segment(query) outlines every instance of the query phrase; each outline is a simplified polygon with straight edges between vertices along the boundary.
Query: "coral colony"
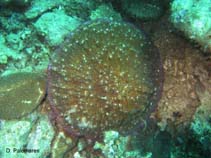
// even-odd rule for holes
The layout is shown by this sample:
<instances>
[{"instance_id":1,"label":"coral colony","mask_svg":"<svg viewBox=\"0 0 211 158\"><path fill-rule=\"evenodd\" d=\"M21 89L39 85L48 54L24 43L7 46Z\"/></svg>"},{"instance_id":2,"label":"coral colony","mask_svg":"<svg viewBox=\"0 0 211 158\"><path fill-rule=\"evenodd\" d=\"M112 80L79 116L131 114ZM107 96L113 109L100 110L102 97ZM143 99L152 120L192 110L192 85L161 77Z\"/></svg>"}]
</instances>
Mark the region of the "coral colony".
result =
<instances>
[{"instance_id":1,"label":"coral colony","mask_svg":"<svg viewBox=\"0 0 211 158\"><path fill-rule=\"evenodd\" d=\"M65 41L61 48L56 51L49 66L48 75L48 98L55 115L60 118L58 124L62 123L65 128L67 133L76 136L85 136L93 138L100 136L104 130L116 130L124 134L146 122L149 114L158 101L162 83L162 69L159 54L143 33L130 24L117 22L113 22L105 20L96 20L98 21L89 22L83 25L73 32Z\"/></svg>"}]
</instances>

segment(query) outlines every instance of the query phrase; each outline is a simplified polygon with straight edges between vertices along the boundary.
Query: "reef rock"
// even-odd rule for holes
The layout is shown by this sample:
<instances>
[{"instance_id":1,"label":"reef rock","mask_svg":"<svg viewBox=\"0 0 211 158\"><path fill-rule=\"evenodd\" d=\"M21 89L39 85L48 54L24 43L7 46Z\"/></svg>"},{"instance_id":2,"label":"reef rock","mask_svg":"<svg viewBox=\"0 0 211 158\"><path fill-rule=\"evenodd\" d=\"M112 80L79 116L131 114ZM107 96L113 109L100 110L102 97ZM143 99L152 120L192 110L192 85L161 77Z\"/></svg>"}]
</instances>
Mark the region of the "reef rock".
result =
<instances>
[{"instance_id":1,"label":"reef rock","mask_svg":"<svg viewBox=\"0 0 211 158\"><path fill-rule=\"evenodd\" d=\"M0 138L1 136L0 143L0 157L3 158L24 158L28 157L33 158L42 158L47 157L50 155L51 149L51 142L53 139L54 135L54 131L52 126L47 116L41 115L37 113L33 113L32 115L27 118L22 119L18 120L0 121Z\"/></svg>"},{"instance_id":2,"label":"reef rock","mask_svg":"<svg viewBox=\"0 0 211 158\"><path fill-rule=\"evenodd\" d=\"M0 6L9 6L7 5L14 6L20 6L18 7L22 6L21 7L29 6L32 0L1 0L0 2Z\"/></svg>"},{"instance_id":3,"label":"reef rock","mask_svg":"<svg viewBox=\"0 0 211 158\"><path fill-rule=\"evenodd\" d=\"M122 21L122 18L120 13L116 12L113 8L111 4L104 4L100 5L97 9L96 7L96 10L92 11L90 17L91 20L95 20L101 18L108 18L109 20Z\"/></svg>"},{"instance_id":4,"label":"reef rock","mask_svg":"<svg viewBox=\"0 0 211 158\"><path fill-rule=\"evenodd\" d=\"M197 42L201 45L204 51L207 51L211 53L211 14L210 7L211 3L210 0L199 0L201 1L195 0L190 0L186 1L182 0L174 0L171 5L171 20L173 23L175 27L184 32L184 33L188 38Z\"/></svg>"},{"instance_id":5,"label":"reef rock","mask_svg":"<svg viewBox=\"0 0 211 158\"><path fill-rule=\"evenodd\" d=\"M192 121L193 121L193 117L197 109L200 105L202 101L198 91L199 89L203 89L205 83L209 81L210 69L209 60L200 53L200 50L196 49L185 40L182 38L177 36L169 30L171 30L166 22L162 22L159 26L156 26L156 30L153 36L154 43L158 48L160 52L163 61L164 73L164 80L162 96L159 102L156 115L159 123L158 123L162 130L163 130L167 127L171 134L174 134L178 132L185 132L185 129L188 129Z\"/></svg>"},{"instance_id":6,"label":"reef rock","mask_svg":"<svg viewBox=\"0 0 211 158\"><path fill-rule=\"evenodd\" d=\"M54 1L50 0L33 0L31 6L24 14L25 15L27 19L33 19L41 15L45 12L56 8L59 8L59 6L63 5L63 0L52 0Z\"/></svg>"},{"instance_id":7,"label":"reef rock","mask_svg":"<svg viewBox=\"0 0 211 158\"><path fill-rule=\"evenodd\" d=\"M73 17L71 17L67 15L62 11L58 11L60 10L57 11L43 14L35 23L34 25L38 32L45 37L50 45L57 45L62 43L64 38L69 32L73 30L78 26L79 26L81 22L79 18Z\"/></svg>"},{"instance_id":8,"label":"reef rock","mask_svg":"<svg viewBox=\"0 0 211 158\"><path fill-rule=\"evenodd\" d=\"M160 17L163 14L164 10L163 2L162 2L158 0L153 0L149 1L143 0L132 0L134 1L128 0L122 0L122 7L125 12L131 16L131 17L136 18L143 20L155 19Z\"/></svg>"}]
</instances>

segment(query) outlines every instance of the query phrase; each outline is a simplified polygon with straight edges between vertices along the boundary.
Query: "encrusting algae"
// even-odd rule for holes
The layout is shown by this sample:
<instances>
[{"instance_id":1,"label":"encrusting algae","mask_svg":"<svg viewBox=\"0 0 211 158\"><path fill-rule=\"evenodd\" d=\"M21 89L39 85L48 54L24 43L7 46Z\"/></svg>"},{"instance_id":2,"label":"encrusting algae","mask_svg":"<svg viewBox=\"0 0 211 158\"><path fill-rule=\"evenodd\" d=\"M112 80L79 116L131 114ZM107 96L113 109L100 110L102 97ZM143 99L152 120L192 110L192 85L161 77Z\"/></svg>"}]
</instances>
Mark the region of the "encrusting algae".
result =
<instances>
[{"instance_id":1,"label":"encrusting algae","mask_svg":"<svg viewBox=\"0 0 211 158\"><path fill-rule=\"evenodd\" d=\"M57 122L67 133L76 136L82 136L96 138L101 135L104 130L116 130L123 134L127 134L138 127L143 127L143 123L147 121L149 115L159 99L162 87L162 67L158 52L141 31L137 29L133 26L127 23L115 22L104 20L98 20L86 23L74 31L65 41L61 48L56 51L53 56L48 71L48 97Z\"/></svg>"},{"instance_id":2,"label":"encrusting algae","mask_svg":"<svg viewBox=\"0 0 211 158\"><path fill-rule=\"evenodd\" d=\"M0 78L0 119L6 119L4 120L12 119L16 119L21 117L32 112L40 103L44 97L46 89L45 77L46 76L39 73L35 73L19 72L21 73L16 73L5 76Z\"/></svg>"}]
</instances>

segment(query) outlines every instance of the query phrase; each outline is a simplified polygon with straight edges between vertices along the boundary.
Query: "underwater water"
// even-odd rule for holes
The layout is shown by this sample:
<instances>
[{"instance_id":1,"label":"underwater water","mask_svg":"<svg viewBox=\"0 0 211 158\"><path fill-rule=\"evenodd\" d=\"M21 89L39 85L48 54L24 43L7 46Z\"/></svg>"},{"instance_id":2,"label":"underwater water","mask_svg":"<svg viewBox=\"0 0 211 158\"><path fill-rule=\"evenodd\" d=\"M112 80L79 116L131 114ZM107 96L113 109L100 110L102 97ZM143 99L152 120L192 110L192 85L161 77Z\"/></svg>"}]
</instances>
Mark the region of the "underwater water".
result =
<instances>
[{"instance_id":1,"label":"underwater water","mask_svg":"<svg viewBox=\"0 0 211 158\"><path fill-rule=\"evenodd\" d=\"M121 0L117 1L113 0L0 0L0 158L211 158L211 17L211 0L190 0L186 1L180 0Z\"/></svg>"}]
</instances>

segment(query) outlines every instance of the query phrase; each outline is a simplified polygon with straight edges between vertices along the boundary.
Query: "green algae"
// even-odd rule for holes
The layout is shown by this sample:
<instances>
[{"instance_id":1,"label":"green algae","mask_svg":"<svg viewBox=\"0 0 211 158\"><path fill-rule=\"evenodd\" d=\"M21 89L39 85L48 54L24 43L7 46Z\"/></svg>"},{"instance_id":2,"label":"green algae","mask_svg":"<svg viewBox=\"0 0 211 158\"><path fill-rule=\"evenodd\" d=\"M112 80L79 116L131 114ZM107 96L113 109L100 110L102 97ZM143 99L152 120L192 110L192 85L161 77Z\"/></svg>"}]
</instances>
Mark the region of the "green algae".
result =
<instances>
[{"instance_id":1,"label":"green algae","mask_svg":"<svg viewBox=\"0 0 211 158\"><path fill-rule=\"evenodd\" d=\"M39 104L43 98L45 93L45 81L44 76L38 73L27 73L21 72L23 73L17 73L6 76L0 78L0 118L3 119L14 119L19 118L33 111Z\"/></svg>"}]
</instances>

